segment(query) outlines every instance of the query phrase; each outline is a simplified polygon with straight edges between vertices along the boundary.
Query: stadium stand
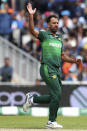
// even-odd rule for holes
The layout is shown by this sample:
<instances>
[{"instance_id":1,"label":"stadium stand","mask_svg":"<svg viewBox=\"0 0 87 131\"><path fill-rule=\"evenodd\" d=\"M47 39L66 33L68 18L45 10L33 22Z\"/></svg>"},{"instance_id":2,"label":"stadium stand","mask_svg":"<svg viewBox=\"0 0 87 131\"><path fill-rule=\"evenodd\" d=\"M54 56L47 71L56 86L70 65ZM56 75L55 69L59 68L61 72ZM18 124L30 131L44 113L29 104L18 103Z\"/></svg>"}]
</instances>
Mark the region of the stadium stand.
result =
<instances>
[{"instance_id":1,"label":"stadium stand","mask_svg":"<svg viewBox=\"0 0 87 131\"><path fill-rule=\"evenodd\" d=\"M33 2L32 0L33 8L35 7L37 8L37 12L34 19L35 23L35 29L39 30L42 29L44 29L43 30L47 28L46 18L51 14L55 14L59 16L59 32L57 33L61 33L63 36L63 41L64 49L66 52L67 53L66 49L68 49L69 54L74 56L83 60L83 68L81 69L77 67L73 67L75 66L69 68L69 72L67 73L65 73L63 69L63 65L65 65L65 63L62 63L62 70L63 74L62 76L62 80L70 80L65 78L69 76L71 77L75 76L77 78L75 79L69 79L73 81L81 80L86 81L87 79L87 54L87 29L87 4L86 0L76 0L78 1L72 0L67 0L67 2L58 0L44 0L40 1L36 0ZM25 55L29 56L31 55L32 56L40 62L41 60L41 46L39 41L34 38L30 35L28 27L29 27L28 18L28 14L25 9L18 10L18 8L16 8L16 10L12 12L11 7L11 3L9 7L9 3L7 0L8 3L3 3L3 8L1 8L0 12L0 16L4 16L0 18L2 22L8 21L6 24L4 23L7 29L5 31L3 24L0 24L0 31L2 31L0 34L4 37L7 37L7 35L5 36L6 33L10 35L9 38L9 40L25 53L28 53ZM10 25L10 19L12 20ZM26 0L26 5L28 1ZM2 32L3 32L4 35L2 35ZM73 70L71 69L70 68L73 68ZM73 73L73 75L70 74ZM4 13L3 11L4 9Z\"/></svg>"}]
</instances>

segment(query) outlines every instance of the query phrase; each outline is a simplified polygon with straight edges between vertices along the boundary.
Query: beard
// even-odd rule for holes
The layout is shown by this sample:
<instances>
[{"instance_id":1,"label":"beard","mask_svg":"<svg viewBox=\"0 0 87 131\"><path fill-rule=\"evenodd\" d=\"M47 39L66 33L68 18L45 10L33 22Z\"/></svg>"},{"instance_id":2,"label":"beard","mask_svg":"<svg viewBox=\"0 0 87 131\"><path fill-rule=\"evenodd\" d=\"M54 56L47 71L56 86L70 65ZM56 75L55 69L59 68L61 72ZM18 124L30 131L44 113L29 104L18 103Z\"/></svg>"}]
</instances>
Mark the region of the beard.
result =
<instances>
[{"instance_id":1,"label":"beard","mask_svg":"<svg viewBox=\"0 0 87 131\"><path fill-rule=\"evenodd\" d=\"M58 26L57 28L51 29L51 32L56 33L58 30Z\"/></svg>"}]
</instances>

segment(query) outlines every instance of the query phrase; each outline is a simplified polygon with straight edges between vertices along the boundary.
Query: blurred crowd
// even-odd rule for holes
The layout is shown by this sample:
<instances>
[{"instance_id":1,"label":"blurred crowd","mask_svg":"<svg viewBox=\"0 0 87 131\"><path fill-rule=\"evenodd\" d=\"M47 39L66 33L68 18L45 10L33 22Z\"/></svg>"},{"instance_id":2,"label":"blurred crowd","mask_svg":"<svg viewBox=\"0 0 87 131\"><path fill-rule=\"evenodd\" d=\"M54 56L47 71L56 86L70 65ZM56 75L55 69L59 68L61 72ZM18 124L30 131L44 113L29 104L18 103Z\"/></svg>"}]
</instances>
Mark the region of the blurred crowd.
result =
<instances>
[{"instance_id":1,"label":"blurred crowd","mask_svg":"<svg viewBox=\"0 0 87 131\"><path fill-rule=\"evenodd\" d=\"M86 0L39 0L32 0L33 9L35 6L37 9L37 11L34 17L35 27L36 30L43 30L47 29L47 25L46 20L47 17L52 14L56 14L59 18L59 26L58 33L62 34L63 38L63 46L65 53L69 55L71 58L72 56L74 57L82 59L83 63L83 67L77 67L76 64L73 64L65 62L61 63L62 65L62 80L74 81L81 80L86 81L87 79L87 4ZM26 0L25 5L25 9L20 10L14 9L9 5L8 1L4 1L1 3L0 10L0 35L7 39L13 43L27 53L31 54L31 55L39 61L41 61L41 46L39 40L36 39L30 34L29 29L29 20L28 13L26 9L26 6L28 1Z\"/></svg>"}]
</instances>

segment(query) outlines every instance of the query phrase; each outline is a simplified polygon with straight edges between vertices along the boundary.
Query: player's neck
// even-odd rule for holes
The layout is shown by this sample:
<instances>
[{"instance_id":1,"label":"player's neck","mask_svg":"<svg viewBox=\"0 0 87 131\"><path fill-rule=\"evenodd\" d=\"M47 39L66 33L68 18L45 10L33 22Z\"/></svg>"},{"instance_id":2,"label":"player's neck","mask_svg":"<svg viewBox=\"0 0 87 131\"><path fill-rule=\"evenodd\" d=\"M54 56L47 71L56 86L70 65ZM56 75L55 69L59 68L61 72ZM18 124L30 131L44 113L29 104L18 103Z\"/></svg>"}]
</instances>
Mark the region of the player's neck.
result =
<instances>
[{"instance_id":1,"label":"player's neck","mask_svg":"<svg viewBox=\"0 0 87 131\"><path fill-rule=\"evenodd\" d=\"M50 30L49 30L51 34L55 37L56 37L56 32L54 32Z\"/></svg>"}]
</instances>

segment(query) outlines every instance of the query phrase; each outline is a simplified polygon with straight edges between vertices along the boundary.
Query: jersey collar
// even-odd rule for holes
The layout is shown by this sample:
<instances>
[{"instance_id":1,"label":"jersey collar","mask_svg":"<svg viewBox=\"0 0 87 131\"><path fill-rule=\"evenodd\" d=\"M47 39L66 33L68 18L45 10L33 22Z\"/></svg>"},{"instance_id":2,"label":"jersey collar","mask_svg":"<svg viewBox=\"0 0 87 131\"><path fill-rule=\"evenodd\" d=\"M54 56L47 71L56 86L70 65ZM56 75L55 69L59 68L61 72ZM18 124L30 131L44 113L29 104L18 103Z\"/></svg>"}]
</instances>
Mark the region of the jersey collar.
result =
<instances>
[{"instance_id":1,"label":"jersey collar","mask_svg":"<svg viewBox=\"0 0 87 131\"><path fill-rule=\"evenodd\" d=\"M47 29L48 35L52 35L54 38L58 38L58 34L56 32L56 37L54 37L52 33L48 30Z\"/></svg>"}]
</instances>

